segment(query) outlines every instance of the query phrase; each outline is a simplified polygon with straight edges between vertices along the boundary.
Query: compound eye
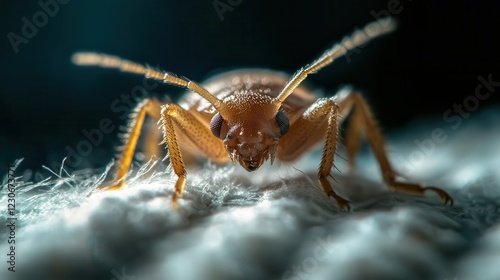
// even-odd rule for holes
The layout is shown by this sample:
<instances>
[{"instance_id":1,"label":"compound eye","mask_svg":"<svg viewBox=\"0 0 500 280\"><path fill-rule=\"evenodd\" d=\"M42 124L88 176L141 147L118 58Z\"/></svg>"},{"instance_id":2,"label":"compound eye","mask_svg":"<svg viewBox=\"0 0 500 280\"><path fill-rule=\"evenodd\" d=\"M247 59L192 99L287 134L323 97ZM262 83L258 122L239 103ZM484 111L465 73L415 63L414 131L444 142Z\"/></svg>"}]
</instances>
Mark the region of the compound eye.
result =
<instances>
[{"instance_id":1,"label":"compound eye","mask_svg":"<svg viewBox=\"0 0 500 280\"><path fill-rule=\"evenodd\" d=\"M212 118L210 123L210 127L212 134L218 138L220 138L221 129L223 121L223 119L218 112Z\"/></svg>"},{"instance_id":2,"label":"compound eye","mask_svg":"<svg viewBox=\"0 0 500 280\"><path fill-rule=\"evenodd\" d=\"M275 118L280 129L281 136L283 136L289 129L289 120L285 113L279 110Z\"/></svg>"}]
</instances>

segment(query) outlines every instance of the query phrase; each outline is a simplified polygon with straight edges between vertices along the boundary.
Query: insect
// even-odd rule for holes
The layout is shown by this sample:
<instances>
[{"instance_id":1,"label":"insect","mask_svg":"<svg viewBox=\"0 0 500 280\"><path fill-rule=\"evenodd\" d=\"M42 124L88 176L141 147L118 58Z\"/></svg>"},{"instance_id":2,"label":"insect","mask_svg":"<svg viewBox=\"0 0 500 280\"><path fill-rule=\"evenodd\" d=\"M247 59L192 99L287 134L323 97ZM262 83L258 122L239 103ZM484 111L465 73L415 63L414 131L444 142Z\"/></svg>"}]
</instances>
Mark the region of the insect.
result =
<instances>
[{"instance_id":1,"label":"insect","mask_svg":"<svg viewBox=\"0 0 500 280\"><path fill-rule=\"evenodd\" d=\"M170 165L177 177L172 202L176 206L185 186L187 175L182 153L203 156L216 163L238 163L249 172L255 171L268 159L272 164L275 158L283 162L294 161L317 144L323 142L323 152L317 176L320 185L326 196L334 198L340 209L350 210L349 201L336 193L328 179L334 164L339 126L344 120L344 116L351 114L346 133L346 150L349 161L354 163L354 157L360 146L361 136L365 134L377 160L385 182L392 190L421 195L427 190L435 192L445 204L453 205L453 200L444 190L434 187L423 187L414 183L400 182L384 151L384 140L368 105L360 93L351 88L346 88L330 98L317 98L311 91L300 85L307 76L318 71L349 51L364 44L374 38L394 30L396 25L392 18L384 18L367 24L328 49L317 59L300 69L291 77L269 70L238 70L218 75L202 85L183 77L154 69L110 55L83 52L74 54L72 61L78 65L114 68L191 90L179 104L170 103L162 104L157 99L145 99L137 105L136 114L131 120L130 129L121 158L118 162L114 183L108 190L115 190L123 187L146 115L158 120L163 133L163 143L167 146Z\"/></svg>"}]
</instances>

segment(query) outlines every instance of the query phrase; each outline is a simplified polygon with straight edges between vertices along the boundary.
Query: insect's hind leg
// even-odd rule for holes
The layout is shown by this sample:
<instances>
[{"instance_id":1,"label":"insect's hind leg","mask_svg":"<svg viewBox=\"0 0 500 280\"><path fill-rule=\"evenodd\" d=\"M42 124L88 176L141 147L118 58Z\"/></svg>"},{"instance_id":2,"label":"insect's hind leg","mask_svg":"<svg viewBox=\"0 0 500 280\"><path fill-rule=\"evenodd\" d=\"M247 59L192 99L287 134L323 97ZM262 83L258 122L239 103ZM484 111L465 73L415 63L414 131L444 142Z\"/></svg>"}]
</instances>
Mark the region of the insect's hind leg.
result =
<instances>
[{"instance_id":1,"label":"insect's hind leg","mask_svg":"<svg viewBox=\"0 0 500 280\"><path fill-rule=\"evenodd\" d=\"M372 113L367 103L361 94L349 88L347 88L340 92L336 99L343 116L352 110L346 133L345 144L349 161L353 164L355 155L360 147L362 133L365 132L369 143L379 164L383 179L388 185L396 191L422 195L428 190L435 192L440 198L443 203L453 205L453 199L444 190L434 187L423 187L414 183L398 182L396 179L396 173L390 163L384 151L384 140L379 128L376 123Z\"/></svg>"},{"instance_id":2,"label":"insect's hind leg","mask_svg":"<svg viewBox=\"0 0 500 280\"><path fill-rule=\"evenodd\" d=\"M145 99L137 105L133 111L130 121L128 125L129 130L126 136L126 141L123 147L123 150L118 160L116 174L115 172L114 185L113 185L105 190L115 190L123 188L125 185L125 177L129 170L141 131L147 114L157 121L160 117L161 103L155 99ZM157 129L157 127L153 127L151 129Z\"/></svg>"}]
</instances>

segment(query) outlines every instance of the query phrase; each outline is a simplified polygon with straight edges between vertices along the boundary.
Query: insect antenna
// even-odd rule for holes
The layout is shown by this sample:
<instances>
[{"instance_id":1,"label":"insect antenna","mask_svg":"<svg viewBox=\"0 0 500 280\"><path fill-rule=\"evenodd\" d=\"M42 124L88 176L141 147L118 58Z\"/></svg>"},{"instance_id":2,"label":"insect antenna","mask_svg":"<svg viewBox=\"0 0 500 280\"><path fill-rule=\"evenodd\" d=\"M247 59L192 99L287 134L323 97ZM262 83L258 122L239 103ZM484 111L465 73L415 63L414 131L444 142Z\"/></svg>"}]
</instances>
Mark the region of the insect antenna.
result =
<instances>
[{"instance_id":1,"label":"insect antenna","mask_svg":"<svg viewBox=\"0 0 500 280\"><path fill-rule=\"evenodd\" d=\"M160 71L138 63L133 62L114 56L104 54L89 52L77 52L72 57L72 62L77 65L84 66L96 66L106 68L120 69L123 72L143 75L147 78L162 81L165 83L186 88L198 94L212 104L223 117L227 107L221 100L217 98L207 90L195 82L183 77L179 77L171 73Z\"/></svg>"},{"instance_id":2,"label":"insect antenna","mask_svg":"<svg viewBox=\"0 0 500 280\"><path fill-rule=\"evenodd\" d=\"M314 73L333 62L337 58L342 56L348 52L348 51L365 44L372 39L392 31L396 29L396 21L390 17L389 17L378 20L369 23L361 29L358 29L350 35L345 37L341 42L334 44L331 48L326 50L320 57L311 63L305 66L295 73L285 86L278 96L273 101L277 110L288 96L295 90L308 75Z\"/></svg>"}]
</instances>

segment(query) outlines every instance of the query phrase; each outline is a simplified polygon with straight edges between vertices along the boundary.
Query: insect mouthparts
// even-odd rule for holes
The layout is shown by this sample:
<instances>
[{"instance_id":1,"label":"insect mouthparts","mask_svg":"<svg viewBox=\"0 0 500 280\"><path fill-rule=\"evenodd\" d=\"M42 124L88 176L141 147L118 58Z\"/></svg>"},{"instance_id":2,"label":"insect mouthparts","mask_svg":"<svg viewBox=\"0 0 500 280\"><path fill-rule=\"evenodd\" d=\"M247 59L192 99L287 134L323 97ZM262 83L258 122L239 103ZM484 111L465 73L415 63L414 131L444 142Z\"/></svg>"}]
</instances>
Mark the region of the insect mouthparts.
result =
<instances>
[{"instance_id":1,"label":"insect mouthparts","mask_svg":"<svg viewBox=\"0 0 500 280\"><path fill-rule=\"evenodd\" d=\"M248 165L248 169L252 171L254 171L258 168L257 167L254 163L255 162L250 162Z\"/></svg>"}]
</instances>

